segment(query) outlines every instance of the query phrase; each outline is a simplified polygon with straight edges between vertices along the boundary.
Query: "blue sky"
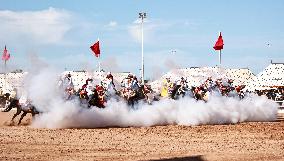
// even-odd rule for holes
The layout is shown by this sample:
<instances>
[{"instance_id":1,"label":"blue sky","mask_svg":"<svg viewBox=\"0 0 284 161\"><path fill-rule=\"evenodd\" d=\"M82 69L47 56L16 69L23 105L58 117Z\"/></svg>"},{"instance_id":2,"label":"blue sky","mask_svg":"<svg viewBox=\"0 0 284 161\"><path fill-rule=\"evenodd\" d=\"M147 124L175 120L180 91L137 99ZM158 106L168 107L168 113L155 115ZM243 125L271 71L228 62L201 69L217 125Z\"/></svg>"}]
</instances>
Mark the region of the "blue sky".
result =
<instances>
[{"instance_id":1,"label":"blue sky","mask_svg":"<svg viewBox=\"0 0 284 161\"><path fill-rule=\"evenodd\" d=\"M89 46L99 38L101 43L101 59L103 67L114 72L119 71L129 71L139 74L141 56L140 29L138 17L138 13L142 11L147 12L147 19L144 25L145 41L144 48L146 77L153 77L176 67L207 66L214 66L218 64L218 54L212 48L218 36L218 32L222 31L225 46L222 52L223 66L231 68L249 68L256 74L262 70L269 64L271 59L275 62L284 62L284 14L284 1L280 0L268 1L269 0L231 1L222 0L216 1L205 0L201 1L180 0L176 1L168 0L147 0L143 1L135 0L127 0L123 1L109 0L100 1L92 0L77 1L65 0L40 1L36 0L0 0L0 44L3 49L6 44L12 56L8 64L10 69L21 68L27 70L32 67L31 58L36 56L60 70L96 69L98 61L91 53ZM267 46L268 41L272 46ZM177 53L171 53L173 49Z\"/></svg>"}]
</instances>

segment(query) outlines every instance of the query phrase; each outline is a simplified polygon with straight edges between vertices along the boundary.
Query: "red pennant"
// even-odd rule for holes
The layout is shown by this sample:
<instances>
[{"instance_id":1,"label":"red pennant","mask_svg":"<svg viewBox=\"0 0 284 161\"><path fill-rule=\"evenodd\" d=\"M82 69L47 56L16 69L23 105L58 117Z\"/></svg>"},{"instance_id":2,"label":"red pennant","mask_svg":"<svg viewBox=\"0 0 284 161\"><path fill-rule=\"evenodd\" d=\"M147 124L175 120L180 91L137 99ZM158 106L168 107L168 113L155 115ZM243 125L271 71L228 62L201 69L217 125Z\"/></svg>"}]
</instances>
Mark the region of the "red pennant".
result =
<instances>
[{"instance_id":1,"label":"red pennant","mask_svg":"<svg viewBox=\"0 0 284 161\"><path fill-rule=\"evenodd\" d=\"M7 61L10 59L10 52L9 54L6 48L6 45L5 48L3 52L2 59L2 60Z\"/></svg>"},{"instance_id":2,"label":"red pennant","mask_svg":"<svg viewBox=\"0 0 284 161\"><path fill-rule=\"evenodd\" d=\"M96 57L99 57L100 55L100 50L99 41L98 41L90 47L91 49L94 53Z\"/></svg>"},{"instance_id":3,"label":"red pennant","mask_svg":"<svg viewBox=\"0 0 284 161\"><path fill-rule=\"evenodd\" d=\"M223 49L224 43L223 44L223 39L221 33L221 31L217 41L216 42L214 47L212 47L216 50L220 50Z\"/></svg>"}]
</instances>

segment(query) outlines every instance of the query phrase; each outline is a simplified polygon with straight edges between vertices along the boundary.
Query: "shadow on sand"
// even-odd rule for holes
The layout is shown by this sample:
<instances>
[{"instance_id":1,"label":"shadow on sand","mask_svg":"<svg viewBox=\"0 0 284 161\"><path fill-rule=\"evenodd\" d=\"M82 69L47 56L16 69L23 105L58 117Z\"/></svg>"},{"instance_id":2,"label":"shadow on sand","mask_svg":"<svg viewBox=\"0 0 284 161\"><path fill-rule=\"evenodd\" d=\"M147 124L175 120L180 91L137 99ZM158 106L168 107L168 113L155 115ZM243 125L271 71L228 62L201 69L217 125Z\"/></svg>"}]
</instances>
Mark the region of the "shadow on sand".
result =
<instances>
[{"instance_id":1,"label":"shadow on sand","mask_svg":"<svg viewBox=\"0 0 284 161\"><path fill-rule=\"evenodd\" d=\"M180 157L168 158L160 159L148 160L151 161L204 161L206 160L202 158L202 155L196 155L198 156L194 156Z\"/></svg>"}]
</instances>

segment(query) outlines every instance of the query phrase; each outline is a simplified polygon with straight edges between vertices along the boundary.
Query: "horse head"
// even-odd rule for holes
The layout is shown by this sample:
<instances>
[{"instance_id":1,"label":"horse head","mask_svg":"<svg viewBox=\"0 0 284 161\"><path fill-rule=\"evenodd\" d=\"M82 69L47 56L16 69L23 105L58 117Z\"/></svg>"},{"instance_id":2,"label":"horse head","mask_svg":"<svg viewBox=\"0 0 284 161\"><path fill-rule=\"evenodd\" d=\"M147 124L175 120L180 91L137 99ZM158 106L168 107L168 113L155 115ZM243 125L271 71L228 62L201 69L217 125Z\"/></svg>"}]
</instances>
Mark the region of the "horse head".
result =
<instances>
[{"instance_id":1,"label":"horse head","mask_svg":"<svg viewBox=\"0 0 284 161\"><path fill-rule=\"evenodd\" d=\"M20 108L18 107L20 107L19 102L17 99L7 99L5 103L5 109L1 112L8 112L14 107Z\"/></svg>"}]
</instances>

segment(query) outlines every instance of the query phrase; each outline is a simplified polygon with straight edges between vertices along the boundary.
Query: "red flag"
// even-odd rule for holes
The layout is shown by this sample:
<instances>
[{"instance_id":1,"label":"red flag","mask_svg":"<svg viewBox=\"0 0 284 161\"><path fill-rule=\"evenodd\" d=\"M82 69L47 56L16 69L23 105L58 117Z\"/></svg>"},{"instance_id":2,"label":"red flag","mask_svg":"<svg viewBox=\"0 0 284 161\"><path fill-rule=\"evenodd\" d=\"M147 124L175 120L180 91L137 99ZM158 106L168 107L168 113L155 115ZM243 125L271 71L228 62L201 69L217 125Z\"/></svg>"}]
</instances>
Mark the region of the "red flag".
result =
<instances>
[{"instance_id":1,"label":"red flag","mask_svg":"<svg viewBox=\"0 0 284 161\"><path fill-rule=\"evenodd\" d=\"M223 41L221 33L221 31L217 41L216 42L214 47L212 47L216 50L220 50L223 49L224 44Z\"/></svg>"},{"instance_id":2,"label":"red flag","mask_svg":"<svg viewBox=\"0 0 284 161\"><path fill-rule=\"evenodd\" d=\"M5 48L3 52L2 59L2 60L7 61L10 59L10 55L7 50L5 45Z\"/></svg>"},{"instance_id":3,"label":"red flag","mask_svg":"<svg viewBox=\"0 0 284 161\"><path fill-rule=\"evenodd\" d=\"M93 52L94 52L96 57L99 57L100 55L100 50L99 41L98 41L90 47Z\"/></svg>"}]
</instances>

